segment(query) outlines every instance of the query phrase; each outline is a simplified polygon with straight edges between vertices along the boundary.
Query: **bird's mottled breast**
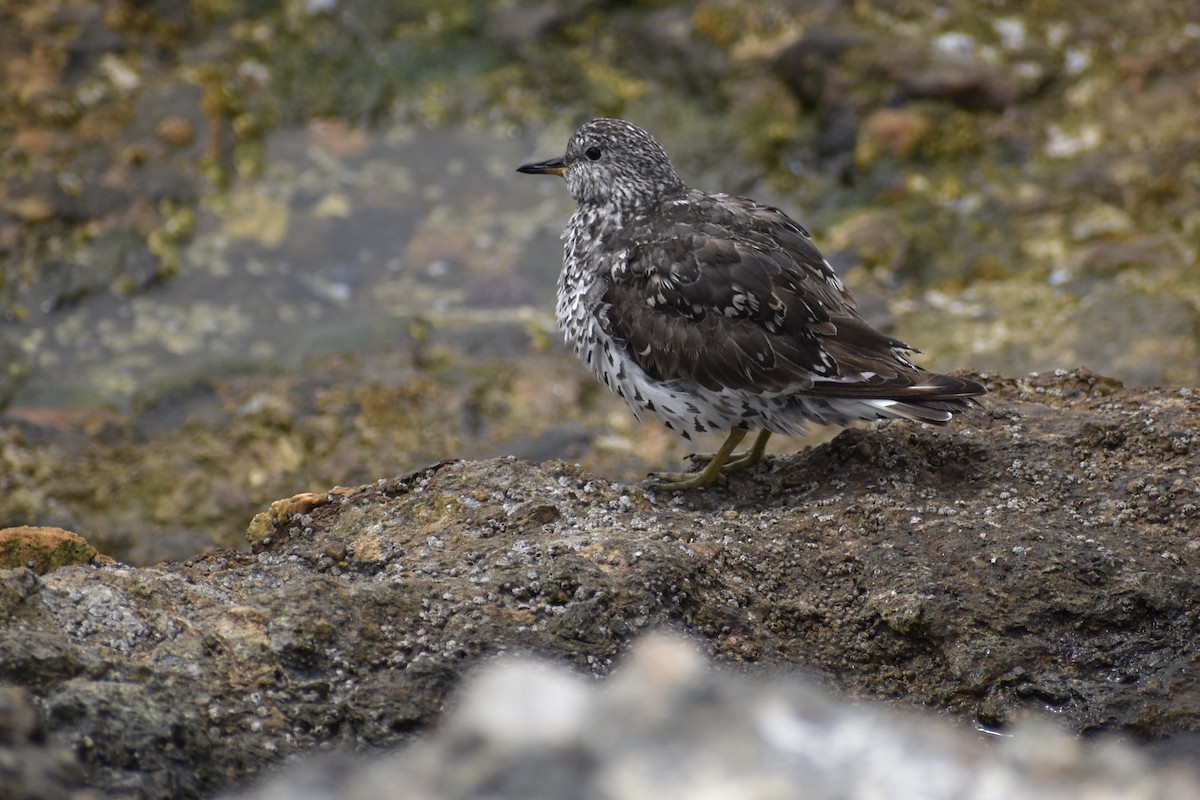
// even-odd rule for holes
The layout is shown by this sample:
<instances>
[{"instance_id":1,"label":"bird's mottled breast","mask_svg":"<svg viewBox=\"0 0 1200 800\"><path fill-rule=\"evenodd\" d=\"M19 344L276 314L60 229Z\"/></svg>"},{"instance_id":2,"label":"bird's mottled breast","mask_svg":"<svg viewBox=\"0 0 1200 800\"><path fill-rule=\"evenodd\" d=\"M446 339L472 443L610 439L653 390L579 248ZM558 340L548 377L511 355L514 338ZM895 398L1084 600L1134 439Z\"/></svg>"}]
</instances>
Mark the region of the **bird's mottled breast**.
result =
<instances>
[{"instance_id":1,"label":"bird's mottled breast","mask_svg":"<svg viewBox=\"0 0 1200 800\"><path fill-rule=\"evenodd\" d=\"M595 311L600 302L610 276L625 269L629 258L628 239L621 245L619 233L628 229L620 217L593 206L581 206L574 214L564 232L564 263L558 284L557 321L567 341L580 353L594 335Z\"/></svg>"}]
</instances>

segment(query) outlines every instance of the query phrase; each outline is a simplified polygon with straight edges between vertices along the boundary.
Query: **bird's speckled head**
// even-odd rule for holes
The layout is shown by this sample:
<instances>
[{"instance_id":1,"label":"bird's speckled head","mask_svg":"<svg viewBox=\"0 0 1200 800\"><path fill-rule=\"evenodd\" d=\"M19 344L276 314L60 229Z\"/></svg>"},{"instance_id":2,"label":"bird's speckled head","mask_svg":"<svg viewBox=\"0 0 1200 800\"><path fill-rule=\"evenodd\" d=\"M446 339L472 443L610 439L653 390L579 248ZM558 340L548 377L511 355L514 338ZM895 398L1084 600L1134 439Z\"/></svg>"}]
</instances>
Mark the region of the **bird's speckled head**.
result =
<instances>
[{"instance_id":1,"label":"bird's speckled head","mask_svg":"<svg viewBox=\"0 0 1200 800\"><path fill-rule=\"evenodd\" d=\"M529 174L555 174L563 176L573 197L580 205L603 205L626 211L646 208L681 190L683 185L662 146L649 134L639 127L623 120L600 118L586 123L576 131L569 141L565 155L561 158L525 165L517 171Z\"/></svg>"}]
</instances>

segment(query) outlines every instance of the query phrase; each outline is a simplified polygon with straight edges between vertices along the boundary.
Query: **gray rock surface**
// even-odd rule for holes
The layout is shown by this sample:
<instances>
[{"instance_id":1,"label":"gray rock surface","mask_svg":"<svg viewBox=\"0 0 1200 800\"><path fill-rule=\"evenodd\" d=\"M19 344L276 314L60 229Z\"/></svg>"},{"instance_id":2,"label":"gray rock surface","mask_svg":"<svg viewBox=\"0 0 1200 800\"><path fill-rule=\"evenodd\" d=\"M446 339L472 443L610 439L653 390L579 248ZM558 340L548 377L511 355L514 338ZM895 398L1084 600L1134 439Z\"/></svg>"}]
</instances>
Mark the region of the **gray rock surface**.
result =
<instances>
[{"instance_id":1,"label":"gray rock surface","mask_svg":"<svg viewBox=\"0 0 1200 800\"><path fill-rule=\"evenodd\" d=\"M46 729L28 692L14 686L0 686L0 791L0 795L9 800L64 800L89 796L87 792L76 790L83 778L83 772L73 753L65 748L45 745Z\"/></svg>"},{"instance_id":2,"label":"gray rock surface","mask_svg":"<svg viewBox=\"0 0 1200 800\"><path fill-rule=\"evenodd\" d=\"M839 694L949 710L964 721L1004 728L1032 713L1050 713L1070 732L1111 731L1148 739L1199 731L1200 488L1200 397L1187 389L1135 389L1080 371L1018 380L983 376L992 391L982 408L944 431L903 424L845 431L828 444L772 461L712 492L671 496L611 483L563 463L443 462L400 478L277 502L252 525L253 553L221 551L151 568L99 564L68 566L40 577L29 569L0 570L0 682L21 686L38 710L39 748L75 754L83 778L62 785L91 787L102 797L200 797L235 786L286 757L325 749L387 747L408 741L434 721L465 670L506 651L538 654L604 676L638 632L662 626L690 632L718 662L806 670ZM29 788L25 797L61 796Z\"/></svg>"}]
</instances>

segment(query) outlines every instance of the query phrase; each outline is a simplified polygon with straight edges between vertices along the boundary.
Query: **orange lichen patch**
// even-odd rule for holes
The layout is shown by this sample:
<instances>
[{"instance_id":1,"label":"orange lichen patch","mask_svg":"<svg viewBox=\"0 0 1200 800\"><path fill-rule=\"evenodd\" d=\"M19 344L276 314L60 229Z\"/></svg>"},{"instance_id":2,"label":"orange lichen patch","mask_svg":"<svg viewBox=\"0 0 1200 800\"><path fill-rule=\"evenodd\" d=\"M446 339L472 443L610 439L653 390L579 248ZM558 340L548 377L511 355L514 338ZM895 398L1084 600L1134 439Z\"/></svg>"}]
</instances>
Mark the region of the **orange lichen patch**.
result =
<instances>
[{"instance_id":1,"label":"orange lichen patch","mask_svg":"<svg viewBox=\"0 0 1200 800\"><path fill-rule=\"evenodd\" d=\"M65 565L88 563L99 557L97 551L78 534L55 527L21 526L0 529L0 568L16 568L29 565L41 575Z\"/></svg>"},{"instance_id":2,"label":"orange lichen patch","mask_svg":"<svg viewBox=\"0 0 1200 800\"><path fill-rule=\"evenodd\" d=\"M112 412L64 408L12 406L4 412L7 420L21 423L38 428L44 428L59 432L78 432L90 437L94 437L106 434L122 432L131 426L128 417Z\"/></svg>"},{"instance_id":3,"label":"orange lichen patch","mask_svg":"<svg viewBox=\"0 0 1200 800\"><path fill-rule=\"evenodd\" d=\"M45 222L53 218L55 211L53 204L48 199L37 196L29 196L10 200L4 204L5 210L27 223L35 224Z\"/></svg>"},{"instance_id":4,"label":"orange lichen patch","mask_svg":"<svg viewBox=\"0 0 1200 800\"><path fill-rule=\"evenodd\" d=\"M179 115L173 115L162 118L155 126L155 134L162 141L167 144L178 147L188 146L194 142L196 137L195 127L191 120Z\"/></svg>"},{"instance_id":5,"label":"orange lichen patch","mask_svg":"<svg viewBox=\"0 0 1200 800\"><path fill-rule=\"evenodd\" d=\"M863 167L870 167L881 154L889 154L902 161L906 160L915 152L918 145L933 130L933 123L927 114L914 110L885 108L872 113L864 122L858 147L855 155L857 163Z\"/></svg>"},{"instance_id":6,"label":"orange lichen patch","mask_svg":"<svg viewBox=\"0 0 1200 800\"><path fill-rule=\"evenodd\" d=\"M289 498L274 501L267 510L254 516L247 530L246 537L251 544L260 543L269 536L278 526L283 524L296 515L303 514L330 502L329 494L313 493L309 492L295 495Z\"/></svg>"}]
</instances>

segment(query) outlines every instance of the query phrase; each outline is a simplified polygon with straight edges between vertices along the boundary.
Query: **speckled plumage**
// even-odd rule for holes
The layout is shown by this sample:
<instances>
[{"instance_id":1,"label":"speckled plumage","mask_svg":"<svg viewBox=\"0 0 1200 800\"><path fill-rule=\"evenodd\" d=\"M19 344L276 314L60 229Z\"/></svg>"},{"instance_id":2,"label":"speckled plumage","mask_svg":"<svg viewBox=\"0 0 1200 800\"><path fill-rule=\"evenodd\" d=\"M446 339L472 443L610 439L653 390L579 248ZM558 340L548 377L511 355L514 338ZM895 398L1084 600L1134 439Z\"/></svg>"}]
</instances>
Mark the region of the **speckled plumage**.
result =
<instances>
[{"instance_id":1,"label":"speckled plumage","mask_svg":"<svg viewBox=\"0 0 1200 800\"><path fill-rule=\"evenodd\" d=\"M729 452L748 429L765 431L750 457L728 460L729 451L700 478L667 476L680 485L708 486L724 468L757 462L768 433L802 434L806 421L844 425L856 420L903 418L943 425L985 391L972 381L927 372L907 360L908 345L872 329L857 313L856 302L802 227L779 210L742 197L704 193L684 185L662 147L647 132L622 120L596 119L582 126L570 139L564 157L521 167L520 172L561 174L578 206L564 233L564 266L558 284L557 319L567 341L609 389L622 397L639 418L647 410L681 435L730 430Z\"/></svg>"}]
</instances>

